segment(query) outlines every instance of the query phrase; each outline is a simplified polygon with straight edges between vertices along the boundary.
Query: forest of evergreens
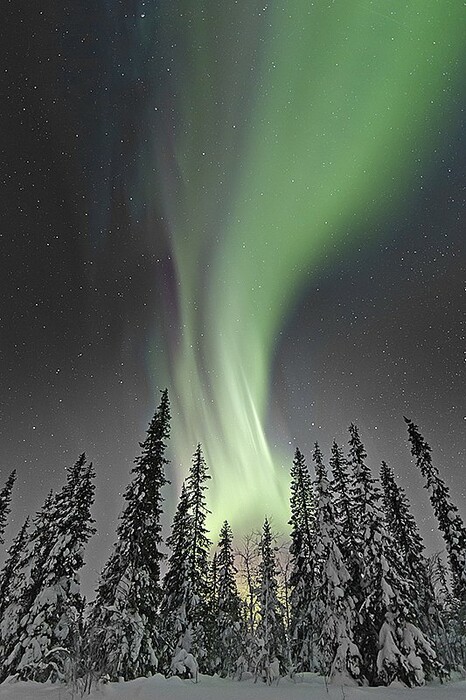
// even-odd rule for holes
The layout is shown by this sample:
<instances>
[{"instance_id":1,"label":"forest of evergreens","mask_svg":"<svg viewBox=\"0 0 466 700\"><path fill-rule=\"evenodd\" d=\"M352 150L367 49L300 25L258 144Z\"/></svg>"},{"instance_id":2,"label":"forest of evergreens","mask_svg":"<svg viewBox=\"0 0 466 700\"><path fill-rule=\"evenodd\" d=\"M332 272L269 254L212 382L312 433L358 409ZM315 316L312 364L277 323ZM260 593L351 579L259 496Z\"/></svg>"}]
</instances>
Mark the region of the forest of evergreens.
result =
<instances>
[{"instance_id":1,"label":"forest of evergreens","mask_svg":"<svg viewBox=\"0 0 466 700\"><path fill-rule=\"evenodd\" d=\"M78 682L86 689L96 680L128 680L157 673L197 677L198 672L238 678L252 677L269 683L282 676L314 670L341 684L386 685L396 681L412 687L434 678L447 679L451 671L466 666L466 527L432 458L431 449L413 422L405 418L412 456L425 482L434 514L445 542L445 553L427 558L423 541L409 503L390 466L383 462L377 477L368 466L366 453L357 426L350 425L348 452L334 442L328 466L317 443L312 454L313 475L298 448L290 464L290 546L280 543L266 518L260 532L246 536L235 550L231 527L225 520L214 548L206 526L209 476L201 445L197 446L179 497L169 536L163 542L162 521L170 420L169 398L165 389L134 464L116 534L116 541L101 574L94 600L87 604L80 590L79 571L83 567L85 546L95 531L91 510L94 500L94 469L83 454L69 470L62 490L49 494L31 523L28 518L9 548L0 577L0 681L13 677L25 680ZM0 494L0 536L4 535L15 478L13 471Z\"/></svg>"}]
</instances>

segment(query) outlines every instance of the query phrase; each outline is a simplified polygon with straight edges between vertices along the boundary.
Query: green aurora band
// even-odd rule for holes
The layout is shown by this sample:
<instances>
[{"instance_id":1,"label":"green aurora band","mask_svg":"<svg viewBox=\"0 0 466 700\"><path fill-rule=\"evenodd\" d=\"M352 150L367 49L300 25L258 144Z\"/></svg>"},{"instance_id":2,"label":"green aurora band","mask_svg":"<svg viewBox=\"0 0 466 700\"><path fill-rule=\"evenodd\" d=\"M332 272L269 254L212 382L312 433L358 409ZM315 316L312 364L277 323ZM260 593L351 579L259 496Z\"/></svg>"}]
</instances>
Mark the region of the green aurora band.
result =
<instances>
[{"instance_id":1,"label":"green aurora band","mask_svg":"<svg viewBox=\"0 0 466 700\"><path fill-rule=\"evenodd\" d=\"M420 186L419 174L428 166L438 140L442 114L464 72L464 3L435 0L388 1L338 0L331 2L300 0L284 3L174 1L160 4L158 17L140 19L140 29L149 51L156 21L168 47L175 47L168 70L175 86L177 123L170 148L157 136L157 183L146 178L146 200L158 198L168 232L170 252L177 276L178 334L175 343L159 322L150 361L155 383L169 386L173 411L172 446L174 464L187 469L197 441L202 443L213 478L208 488L213 532L226 517L240 534L269 515L279 529L288 521L288 473L293 447L274 445L266 431L271 399L271 368L274 350L288 312L316 274L351 249L377 240L377 221L390 221L391 213L409 205L409 195Z\"/></svg>"}]
</instances>

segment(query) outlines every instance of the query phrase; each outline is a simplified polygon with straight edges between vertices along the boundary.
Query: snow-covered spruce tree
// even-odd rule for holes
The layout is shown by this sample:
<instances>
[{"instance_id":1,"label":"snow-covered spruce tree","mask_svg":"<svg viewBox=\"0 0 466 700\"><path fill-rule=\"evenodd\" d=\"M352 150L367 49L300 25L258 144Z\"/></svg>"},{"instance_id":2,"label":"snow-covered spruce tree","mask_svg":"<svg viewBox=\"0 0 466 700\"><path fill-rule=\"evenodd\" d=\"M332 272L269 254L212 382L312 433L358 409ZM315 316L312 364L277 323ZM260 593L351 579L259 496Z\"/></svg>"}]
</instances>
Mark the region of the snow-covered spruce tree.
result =
<instances>
[{"instance_id":1,"label":"snow-covered spruce tree","mask_svg":"<svg viewBox=\"0 0 466 700\"><path fill-rule=\"evenodd\" d=\"M0 492L0 544L5 543L3 538L7 520L7 517L10 511L10 506L13 486L16 478L16 471L13 469L7 480L4 487Z\"/></svg>"},{"instance_id":2,"label":"snow-covered spruce tree","mask_svg":"<svg viewBox=\"0 0 466 700\"><path fill-rule=\"evenodd\" d=\"M29 519L28 517L23 526L7 551L8 556L0 574L0 678L3 678L4 670L4 662L8 647L8 640L12 641L11 630L9 623L15 624L14 630L16 630L20 609L14 609L10 608L7 618L8 621L4 621L5 612L16 598L16 588L18 584L18 572L22 570L20 563L25 561L26 548L29 536L28 532L29 524Z\"/></svg>"},{"instance_id":3,"label":"snow-covered spruce tree","mask_svg":"<svg viewBox=\"0 0 466 700\"><path fill-rule=\"evenodd\" d=\"M55 496L51 491L46 498L41 510L37 513L33 520L33 528L20 555L18 563L13 572L9 586L9 600L2 614L0 632L0 683L11 673L15 673L16 669L12 664L15 658L15 654L19 653L18 642L22 629L21 624L23 616L30 608L43 582L43 566L47 556L53 544L54 532L53 528L54 522L53 516Z\"/></svg>"},{"instance_id":4,"label":"snow-covered spruce tree","mask_svg":"<svg viewBox=\"0 0 466 700\"><path fill-rule=\"evenodd\" d=\"M256 645L253 671L256 678L260 678L268 683L285 673L287 658L285 628L283 620L283 606L278 598L277 569L277 564L274 552L273 539L269 522L267 517L264 522L260 543L259 586L259 622L256 629L255 640Z\"/></svg>"},{"instance_id":5,"label":"snow-covered spruce tree","mask_svg":"<svg viewBox=\"0 0 466 700\"><path fill-rule=\"evenodd\" d=\"M363 598L361 579L360 553L356 539L357 529L355 521L355 509L351 492L353 480L348 462L344 455L343 449L334 440L331 448L330 465L332 472L331 489L334 503L335 521L340 536L338 544L345 564L350 574L350 580L348 584L348 591L356 605L354 624L357 630L360 622L360 608Z\"/></svg>"},{"instance_id":6,"label":"snow-covered spruce tree","mask_svg":"<svg viewBox=\"0 0 466 700\"><path fill-rule=\"evenodd\" d=\"M5 610L11 601L12 585L15 578L15 574L19 567L19 563L25 552L26 544L28 540L28 531L30 524L29 518L27 518L20 531L7 551L8 556L0 574L0 621Z\"/></svg>"},{"instance_id":7,"label":"snow-covered spruce tree","mask_svg":"<svg viewBox=\"0 0 466 700\"><path fill-rule=\"evenodd\" d=\"M449 583L449 568L447 562L443 560L442 553L437 552L428 559L428 574L435 598L435 609L439 611L440 622L437 626L435 637L436 647L443 664L448 671L455 669L460 665L466 666L466 641L458 599L454 596Z\"/></svg>"},{"instance_id":8,"label":"snow-covered spruce tree","mask_svg":"<svg viewBox=\"0 0 466 700\"><path fill-rule=\"evenodd\" d=\"M168 392L164 390L158 407L148 427L146 439L140 444L141 453L135 460L135 465L132 470L133 478L124 495L126 502L117 530L117 541L107 563L102 572L95 600L92 606L87 627L89 668L96 677L108 676L112 681L122 677L126 680L148 675L156 671L158 666L159 642L158 636L159 626L158 611L161 597L160 578L160 563L163 555L160 549L162 541L160 517L162 512L162 488L166 484L165 467L168 462L165 456L166 444L170 431L170 414Z\"/></svg>"},{"instance_id":9,"label":"snow-covered spruce tree","mask_svg":"<svg viewBox=\"0 0 466 700\"><path fill-rule=\"evenodd\" d=\"M438 673L440 669L433 646L415 623L416 615L410 595L410 588L404 572L404 565L395 542L388 532L382 510L381 494L365 462L366 454L355 425L350 425L350 458L353 470L352 496L354 500L354 523L357 528L356 545L360 554L359 562L362 599L357 601L361 611L359 623L355 631L357 644L363 660L363 672L370 684L389 684L394 681L399 681L409 686L422 685L426 679Z\"/></svg>"},{"instance_id":10,"label":"snow-covered spruce tree","mask_svg":"<svg viewBox=\"0 0 466 700\"><path fill-rule=\"evenodd\" d=\"M206 504L205 492L207 488L207 481L211 478L207 472L207 467L203 455L201 445L198 444L186 482L189 507L192 515L192 537L190 545L189 564L193 595L191 602L191 619L193 634L192 652L198 661L201 671L206 670L207 652L205 624L209 619L208 596L209 568L209 553L212 544L207 535L207 529L205 523L209 511Z\"/></svg>"},{"instance_id":11,"label":"snow-covered spruce tree","mask_svg":"<svg viewBox=\"0 0 466 700\"><path fill-rule=\"evenodd\" d=\"M161 671L168 675L173 672L172 662L180 648L190 652L192 632L187 615L192 594L191 581L189 575L189 559L192 525L192 516L189 509L189 503L185 483L183 483L180 496L174 516L170 535L166 541L166 545L171 551L168 561L167 571L164 577L162 585L163 594L161 603L160 614L163 627L162 632L163 651L161 661Z\"/></svg>"},{"instance_id":12,"label":"snow-covered spruce tree","mask_svg":"<svg viewBox=\"0 0 466 700\"><path fill-rule=\"evenodd\" d=\"M383 489L383 503L385 515L389 529L401 550L402 556L407 568L411 574L419 574L420 569L425 568L424 545L415 520L410 510L409 502L403 489L397 484L393 470L383 460L380 471L380 479Z\"/></svg>"},{"instance_id":13,"label":"snow-covered spruce tree","mask_svg":"<svg viewBox=\"0 0 466 700\"><path fill-rule=\"evenodd\" d=\"M411 443L411 453L416 459L417 465L426 481L426 486L435 515L437 519L439 528L443 534L452 574L453 590L456 597L466 611L466 528L457 508L451 500L449 489L439 475L439 470L432 464L431 449L420 433L417 426L410 420L405 418L408 428L409 439Z\"/></svg>"},{"instance_id":14,"label":"snow-covered spruce tree","mask_svg":"<svg viewBox=\"0 0 466 700\"><path fill-rule=\"evenodd\" d=\"M79 665L82 614L84 603L80 592L79 571L82 567L84 546L94 532L90 511L94 498L94 472L91 464L87 465L84 453L68 472L67 483L56 497L48 500L48 511L36 520L36 529L31 538L31 547L23 563L24 584L14 595L12 602L6 612L16 604L21 608L21 616L17 618L14 643L5 664L8 675L14 675L22 679L42 682L48 680L70 680ZM43 532L44 525L49 527L49 534Z\"/></svg>"},{"instance_id":15,"label":"snow-covered spruce tree","mask_svg":"<svg viewBox=\"0 0 466 700\"><path fill-rule=\"evenodd\" d=\"M347 464L351 468L350 485L347 490L350 501L350 510L346 524L351 526L350 541L344 544L348 569L352 578L352 594L354 598L357 613L354 630L356 643L363 659L363 674L369 683L374 683L377 675L376 664L378 649L378 633L383 620L383 613L381 609L375 611L367 609L367 601L380 597L378 582L368 578L370 568L377 563L378 554L371 551L371 541L367 541L368 535L373 539L376 522L382 527L382 515L374 505L377 501L378 495L373 489L374 483L370 471L364 461L367 456L360 440L357 428L353 424L349 426L350 438L350 448ZM374 592L370 589L374 585Z\"/></svg>"},{"instance_id":16,"label":"snow-covered spruce tree","mask_svg":"<svg viewBox=\"0 0 466 700\"><path fill-rule=\"evenodd\" d=\"M200 443L195 452L189 473L184 485L173 523L171 536L166 541L172 552L168 564L168 568L163 584L164 593L162 602L161 615L164 621L166 653L164 663L166 672L178 674L180 667L180 659L187 653L193 654L203 672L208 671L209 662L207 645L208 627L211 623L208 603L209 593L209 552L211 543L207 536L205 522L208 511L205 497L206 483L209 478Z\"/></svg>"},{"instance_id":17,"label":"snow-covered spruce tree","mask_svg":"<svg viewBox=\"0 0 466 700\"><path fill-rule=\"evenodd\" d=\"M317 554L315 546L317 539L317 523L318 515L316 506L315 519L315 539L313 557L313 569L314 589L312 594L310 610L310 617L313 623L313 646L315 650L314 658L315 666L315 670L321 669L322 665L319 659L319 639L321 631L319 627L319 601L316 595L316 590L317 583L322 579L322 569L323 563L321 554ZM323 455L317 442L315 442L312 457L315 472L314 491L317 496L317 489L319 484L326 474L326 469L323 460Z\"/></svg>"},{"instance_id":18,"label":"snow-covered spruce tree","mask_svg":"<svg viewBox=\"0 0 466 700\"><path fill-rule=\"evenodd\" d=\"M12 654L16 649L21 632L20 621L24 614L30 607L42 584L43 574L42 568L48 552L51 548L53 543L53 524L52 509L55 496L50 492L45 500L44 504L33 520L33 529L20 555L19 560L12 574L9 586L9 599L3 610L0 629L0 683L11 673L16 672L11 663L14 657L10 658Z\"/></svg>"},{"instance_id":19,"label":"snow-covered spruce tree","mask_svg":"<svg viewBox=\"0 0 466 700\"><path fill-rule=\"evenodd\" d=\"M314 518L314 497L311 479L304 457L300 450L296 450L291 470L290 523L291 527L290 562L291 569L289 582L290 588L290 615L289 638L292 665L297 672L315 670L313 647L312 605L313 592Z\"/></svg>"},{"instance_id":20,"label":"snow-covered spruce tree","mask_svg":"<svg viewBox=\"0 0 466 700\"><path fill-rule=\"evenodd\" d=\"M84 599L80 591L80 570L84 564L84 547L95 531L90 511L94 501L95 488L94 483L95 473L91 462L88 466L83 455L71 469L69 481L55 499L53 513L54 542L43 565L43 579L41 588L31 606L28 619L24 624L25 631L21 640L23 651L17 667L19 678L41 681L52 678L70 681L80 674L82 623Z\"/></svg>"},{"instance_id":21,"label":"snow-covered spruce tree","mask_svg":"<svg viewBox=\"0 0 466 700\"><path fill-rule=\"evenodd\" d=\"M314 445L312 457L314 463L315 475L314 489L317 495L318 486L324 479L328 479L327 470L324 463L322 452L317 442ZM322 571L323 562L321 556L314 552L314 576L316 581L320 580ZM317 521L318 515L316 506L316 538L317 536ZM317 634L316 641L320 631L316 630ZM316 604L316 600L314 596L314 605ZM317 608L315 613L317 616Z\"/></svg>"},{"instance_id":22,"label":"snow-covered spruce tree","mask_svg":"<svg viewBox=\"0 0 466 700\"><path fill-rule=\"evenodd\" d=\"M216 583L212 603L213 635L211 653L215 660L212 670L224 677L230 677L234 675L237 669L237 661L242 652L242 603L237 590L236 577L237 570L234 563L234 557L232 545L233 537L231 529L226 520L221 528L219 543L215 557L216 567Z\"/></svg>"},{"instance_id":23,"label":"snow-covered spruce tree","mask_svg":"<svg viewBox=\"0 0 466 700\"><path fill-rule=\"evenodd\" d=\"M316 626L320 632L318 640L320 668L323 674L333 681L345 684L356 684L363 680L361 671L362 661L358 648L354 641L355 613L355 602L351 590L351 577L345 562L339 545L342 535L336 513L329 480L322 459L322 455L317 445L313 455L317 463L316 492L317 496L316 511L316 530L315 541L316 557L320 563L315 584L315 606Z\"/></svg>"},{"instance_id":24,"label":"snow-covered spruce tree","mask_svg":"<svg viewBox=\"0 0 466 700\"><path fill-rule=\"evenodd\" d=\"M424 545L414 517L411 512L409 502L403 489L397 484L393 470L383 460L380 472L380 478L383 489L383 505L389 532L394 538L401 556L401 561L404 565L407 581L410 588L410 594L419 624L432 635L437 636L440 622L439 613L435 598L435 593L428 574L428 565L424 553Z\"/></svg>"}]
</instances>

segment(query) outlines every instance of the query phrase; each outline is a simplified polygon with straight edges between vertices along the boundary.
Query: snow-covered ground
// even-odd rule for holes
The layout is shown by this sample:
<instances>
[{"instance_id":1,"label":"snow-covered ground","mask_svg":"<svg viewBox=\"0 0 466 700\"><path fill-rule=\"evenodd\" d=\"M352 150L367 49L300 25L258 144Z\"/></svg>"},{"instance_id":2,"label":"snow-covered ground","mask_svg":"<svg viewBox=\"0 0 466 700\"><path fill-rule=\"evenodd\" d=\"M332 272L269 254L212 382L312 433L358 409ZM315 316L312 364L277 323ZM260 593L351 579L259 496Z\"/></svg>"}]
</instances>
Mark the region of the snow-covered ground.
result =
<instances>
[{"instance_id":1,"label":"snow-covered ground","mask_svg":"<svg viewBox=\"0 0 466 700\"><path fill-rule=\"evenodd\" d=\"M197 684L174 677L168 680L160 676L123 683L112 683L101 686L85 697L89 700L333 700L422 700L466 700L466 681L449 682L443 685L432 685L411 690L404 688L360 688L332 686L326 687L323 679L312 674L305 674L294 682L287 679L281 679L278 685L268 686L260 682L246 681L240 682L202 676ZM18 682L0 685L0 700L78 700L80 693L72 693L70 689L60 685Z\"/></svg>"}]
</instances>

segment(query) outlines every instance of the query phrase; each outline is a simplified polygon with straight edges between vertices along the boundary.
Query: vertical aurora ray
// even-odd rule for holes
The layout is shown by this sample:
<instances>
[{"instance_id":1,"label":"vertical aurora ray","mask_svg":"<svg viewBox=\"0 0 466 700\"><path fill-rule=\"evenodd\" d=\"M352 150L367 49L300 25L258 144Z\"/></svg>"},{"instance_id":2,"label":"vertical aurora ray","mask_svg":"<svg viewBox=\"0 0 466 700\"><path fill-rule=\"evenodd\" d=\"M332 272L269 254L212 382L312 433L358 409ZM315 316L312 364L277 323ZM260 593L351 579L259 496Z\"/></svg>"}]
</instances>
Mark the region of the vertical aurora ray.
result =
<instances>
[{"instance_id":1,"label":"vertical aurora ray","mask_svg":"<svg viewBox=\"0 0 466 700\"><path fill-rule=\"evenodd\" d=\"M272 354L285 317L311 278L347 246L371 245L378 220L389 221L392 210L406 202L420 162L429 158L438 136L438 123L456 81L461 80L464 20L462 4L423 0L408 3L359 1L272 3L186 2L160 3L156 19L146 17L139 25L149 52L154 33L163 38L172 90L169 101L157 98L157 119L153 147L156 181L142 172L146 200L156 199L163 213L176 280L178 318L157 323L152 368L156 384L169 386L173 408L173 440L175 461L188 465L196 443L202 441L213 477L210 490L213 528L227 517L234 527L248 527L268 513L280 527L287 521L289 453L285 459L266 430L271 393L270 380ZM176 325L176 340L167 325Z\"/></svg>"}]
</instances>

